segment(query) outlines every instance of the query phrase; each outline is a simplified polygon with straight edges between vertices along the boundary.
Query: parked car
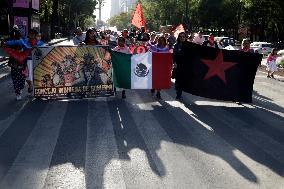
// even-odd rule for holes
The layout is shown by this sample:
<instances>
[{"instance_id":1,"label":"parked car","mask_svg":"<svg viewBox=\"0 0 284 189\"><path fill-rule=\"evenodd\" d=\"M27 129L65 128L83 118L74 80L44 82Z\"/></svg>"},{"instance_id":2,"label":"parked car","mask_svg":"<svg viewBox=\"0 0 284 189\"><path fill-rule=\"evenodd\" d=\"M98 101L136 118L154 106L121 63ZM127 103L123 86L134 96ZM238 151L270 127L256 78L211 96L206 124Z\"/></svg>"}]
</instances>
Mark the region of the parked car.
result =
<instances>
[{"instance_id":1,"label":"parked car","mask_svg":"<svg viewBox=\"0 0 284 189\"><path fill-rule=\"evenodd\" d=\"M265 55L267 55L271 53L272 49L272 44L267 42L254 42L250 44L251 49L253 49L255 53L259 53Z\"/></svg>"},{"instance_id":2,"label":"parked car","mask_svg":"<svg viewBox=\"0 0 284 189\"><path fill-rule=\"evenodd\" d=\"M215 41L219 43L223 48L224 46L224 48L230 45L233 46L235 46L235 40L233 38L227 37L215 37Z\"/></svg>"}]
</instances>

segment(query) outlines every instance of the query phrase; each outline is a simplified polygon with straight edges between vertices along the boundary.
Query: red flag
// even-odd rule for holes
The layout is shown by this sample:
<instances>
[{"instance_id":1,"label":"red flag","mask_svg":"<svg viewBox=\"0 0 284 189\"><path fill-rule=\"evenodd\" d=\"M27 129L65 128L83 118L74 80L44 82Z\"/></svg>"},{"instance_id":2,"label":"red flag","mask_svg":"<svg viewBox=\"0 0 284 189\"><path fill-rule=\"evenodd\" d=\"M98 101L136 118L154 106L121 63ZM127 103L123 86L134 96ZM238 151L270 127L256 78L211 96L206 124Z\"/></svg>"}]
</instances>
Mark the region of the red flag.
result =
<instances>
[{"instance_id":1,"label":"red flag","mask_svg":"<svg viewBox=\"0 0 284 189\"><path fill-rule=\"evenodd\" d=\"M173 31L174 35L176 38L177 40L179 33L184 32L185 32L185 30L182 24L180 24L180 25L176 27Z\"/></svg>"},{"instance_id":2,"label":"red flag","mask_svg":"<svg viewBox=\"0 0 284 189\"><path fill-rule=\"evenodd\" d=\"M145 27L145 31L146 30L145 19L143 14L142 7L140 3L141 2L138 2L134 15L132 20L132 24L137 27L140 28L143 26Z\"/></svg>"},{"instance_id":3,"label":"red flag","mask_svg":"<svg viewBox=\"0 0 284 189\"><path fill-rule=\"evenodd\" d=\"M30 56L30 55L32 51L32 49L28 49L24 51L21 51L9 48L4 48L4 51L8 54L13 58L17 60L18 62L22 64L27 57Z\"/></svg>"},{"instance_id":4,"label":"red flag","mask_svg":"<svg viewBox=\"0 0 284 189\"><path fill-rule=\"evenodd\" d=\"M171 82L172 65L172 60L173 56L172 53L152 53L152 84L154 89L170 89L172 85Z\"/></svg>"}]
</instances>

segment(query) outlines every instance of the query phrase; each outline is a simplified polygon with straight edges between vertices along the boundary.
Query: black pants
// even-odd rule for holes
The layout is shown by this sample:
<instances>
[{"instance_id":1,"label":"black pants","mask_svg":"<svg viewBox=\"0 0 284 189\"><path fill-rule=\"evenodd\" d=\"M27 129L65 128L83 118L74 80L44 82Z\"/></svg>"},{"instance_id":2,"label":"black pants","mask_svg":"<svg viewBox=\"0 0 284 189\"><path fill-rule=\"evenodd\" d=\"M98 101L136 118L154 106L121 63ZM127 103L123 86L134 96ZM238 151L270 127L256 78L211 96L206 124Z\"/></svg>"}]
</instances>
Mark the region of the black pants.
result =
<instances>
[{"instance_id":1,"label":"black pants","mask_svg":"<svg viewBox=\"0 0 284 189\"><path fill-rule=\"evenodd\" d=\"M21 94L21 90L24 89L26 77L25 76L22 72L23 72L23 69L19 69L12 67L11 68L11 75L13 83L14 88L16 95L20 95Z\"/></svg>"},{"instance_id":2,"label":"black pants","mask_svg":"<svg viewBox=\"0 0 284 189\"><path fill-rule=\"evenodd\" d=\"M178 68L176 71L175 84L176 94L177 96L181 96L182 94L182 90L180 82L180 72L179 74L180 70Z\"/></svg>"}]
</instances>

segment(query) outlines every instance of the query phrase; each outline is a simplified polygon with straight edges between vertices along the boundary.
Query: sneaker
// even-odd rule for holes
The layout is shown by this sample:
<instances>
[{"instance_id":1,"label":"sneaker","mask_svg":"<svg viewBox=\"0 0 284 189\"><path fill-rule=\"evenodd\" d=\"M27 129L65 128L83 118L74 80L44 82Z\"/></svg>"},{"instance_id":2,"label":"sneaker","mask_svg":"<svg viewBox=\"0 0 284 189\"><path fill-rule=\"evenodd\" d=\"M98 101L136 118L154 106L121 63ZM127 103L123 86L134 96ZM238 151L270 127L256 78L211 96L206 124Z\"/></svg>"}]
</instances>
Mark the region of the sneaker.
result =
<instances>
[{"instance_id":1,"label":"sneaker","mask_svg":"<svg viewBox=\"0 0 284 189\"><path fill-rule=\"evenodd\" d=\"M17 95L16 98L17 101L22 100L22 99L21 95Z\"/></svg>"},{"instance_id":2,"label":"sneaker","mask_svg":"<svg viewBox=\"0 0 284 189\"><path fill-rule=\"evenodd\" d=\"M123 90L122 93L122 99L125 99L126 97L125 90Z\"/></svg>"},{"instance_id":3,"label":"sneaker","mask_svg":"<svg viewBox=\"0 0 284 189\"><path fill-rule=\"evenodd\" d=\"M157 99L161 99L161 95L159 91L156 93L156 95Z\"/></svg>"}]
</instances>

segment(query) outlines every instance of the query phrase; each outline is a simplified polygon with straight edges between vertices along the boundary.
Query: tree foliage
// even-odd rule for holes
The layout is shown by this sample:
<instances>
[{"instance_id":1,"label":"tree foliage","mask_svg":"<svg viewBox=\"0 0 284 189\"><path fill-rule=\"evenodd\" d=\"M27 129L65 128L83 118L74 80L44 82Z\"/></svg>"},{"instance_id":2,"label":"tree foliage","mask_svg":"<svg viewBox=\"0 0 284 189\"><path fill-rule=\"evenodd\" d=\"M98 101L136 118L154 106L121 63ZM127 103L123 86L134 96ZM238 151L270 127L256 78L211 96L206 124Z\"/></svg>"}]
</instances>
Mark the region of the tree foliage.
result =
<instances>
[{"instance_id":1,"label":"tree foliage","mask_svg":"<svg viewBox=\"0 0 284 189\"><path fill-rule=\"evenodd\" d=\"M145 18L147 23L147 27L151 30L158 30L160 25L177 25L186 22L186 18L189 18L189 29L195 31L200 29L217 32L224 30L223 34L237 36L240 28L244 26L250 28L251 35L258 36L260 40L268 40L275 41L284 40L284 0L197 0L141 0ZM105 0L41 0L41 20L49 23L53 23L54 27L67 28L78 26L90 25L94 18L93 13L98 3L100 2L104 3ZM129 13L123 13L109 20L109 25L115 25L120 29L128 27L131 22L131 18L134 10ZM186 13L186 2L189 6L189 10ZM58 16L54 16L52 21L52 14L57 15L53 13L58 13ZM58 2L58 8L53 4Z\"/></svg>"},{"instance_id":2,"label":"tree foliage","mask_svg":"<svg viewBox=\"0 0 284 189\"><path fill-rule=\"evenodd\" d=\"M108 20L108 24L112 26L116 26L118 30L122 30L130 26L131 19L131 15L128 13L122 13L118 15L113 17Z\"/></svg>"},{"instance_id":3,"label":"tree foliage","mask_svg":"<svg viewBox=\"0 0 284 189\"><path fill-rule=\"evenodd\" d=\"M275 41L284 40L284 0L205 0L141 0L145 18L147 23L147 27L151 30L158 30L160 25L177 25L186 22L186 17L189 17L189 29L195 31L201 29L217 33L217 35L223 34L224 35L230 35L236 37L238 36L238 30L242 27L246 27L250 28L251 36L255 37L259 40L266 40ZM110 18L118 23L122 22L123 17ZM188 14L186 11L186 3L189 4Z\"/></svg>"},{"instance_id":4,"label":"tree foliage","mask_svg":"<svg viewBox=\"0 0 284 189\"><path fill-rule=\"evenodd\" d=\"M40 14L41 22L51 23L51 29L55 32L63 32L68 29L73 28L80 26L83 28L87 25L89 25L95 17L93 13L96 8L96 6L99 1L104 2L104 0L40 0Z\"/></svg>"}]
</instances>

